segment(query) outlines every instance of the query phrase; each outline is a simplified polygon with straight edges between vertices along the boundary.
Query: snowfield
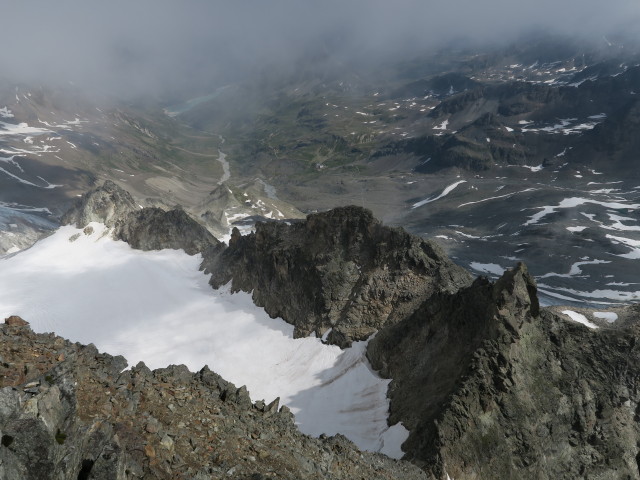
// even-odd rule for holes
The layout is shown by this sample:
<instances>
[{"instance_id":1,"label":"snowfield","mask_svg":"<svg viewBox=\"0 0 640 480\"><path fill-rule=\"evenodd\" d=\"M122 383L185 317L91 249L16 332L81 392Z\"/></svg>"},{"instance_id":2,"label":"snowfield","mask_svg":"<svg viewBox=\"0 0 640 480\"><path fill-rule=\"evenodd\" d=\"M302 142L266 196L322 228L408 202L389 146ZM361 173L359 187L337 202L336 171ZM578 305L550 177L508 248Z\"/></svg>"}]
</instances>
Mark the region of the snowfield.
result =
<instances>
[{"instance_id":1,"label":"snowfield","mask_svg":"<svg viewBox=\"0 0 640 480\"><path fill-rule=\"evenodd\" d=\"M171 364L185 364L194 372L206 365L237 386L246 385L253 399L270 401L277 397L292 410L301 431L311 435L342 433L363 449L381 452L395 458L403 456L400 446L409 433L401 424L387 427L388 405L386 394L389 381L379 378L365 359L366 342L358 342L346 350L324 344L317 338L293 339L293 327L280 319L273 319L253 304L249 293L230 294L227 288L215 291L207 284L208 278L198 270L201 258L175 250L144 252L133 250L124 242L112 240L102 224L92 224L94 232L88 235L70 225L61 228L29 249L0 259L0 315L17 314L29 321L35 332L54 332L73 341L95 344L99 350L126 357L131 365L143 360L151 369Z\"/></svg>"}]
</instances>

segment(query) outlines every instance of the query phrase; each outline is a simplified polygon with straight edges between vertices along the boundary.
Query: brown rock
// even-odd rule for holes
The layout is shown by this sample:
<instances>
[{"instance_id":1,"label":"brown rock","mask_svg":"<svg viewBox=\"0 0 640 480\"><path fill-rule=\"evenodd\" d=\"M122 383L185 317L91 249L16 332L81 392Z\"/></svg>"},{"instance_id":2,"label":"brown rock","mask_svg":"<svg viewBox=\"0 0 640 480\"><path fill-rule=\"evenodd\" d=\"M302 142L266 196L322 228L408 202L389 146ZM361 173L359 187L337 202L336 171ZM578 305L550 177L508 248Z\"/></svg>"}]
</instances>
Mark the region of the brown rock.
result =
<instances>
[{"instance_id":1,"label":"brown rock","mask_svg":"<svg viewBox=\"0 0 640 480\"><path fill-rule=\"evenodd\" d=\"M150 458L155 458L156 455L155 450L153 446L149 444L146 444L144 448L145 454Z\"/></svg>"},{"instance_id":2,"label":"brown rock","mask_svg":"<svg viewBox=\"0 0 640 480\"><path fill-rule=\"evenodd\" d=\"M5 324L12 326L26 326L30 323L26 321L20 317L16 315L12 315L5 319Z\"/></svg>"}]
</instances>

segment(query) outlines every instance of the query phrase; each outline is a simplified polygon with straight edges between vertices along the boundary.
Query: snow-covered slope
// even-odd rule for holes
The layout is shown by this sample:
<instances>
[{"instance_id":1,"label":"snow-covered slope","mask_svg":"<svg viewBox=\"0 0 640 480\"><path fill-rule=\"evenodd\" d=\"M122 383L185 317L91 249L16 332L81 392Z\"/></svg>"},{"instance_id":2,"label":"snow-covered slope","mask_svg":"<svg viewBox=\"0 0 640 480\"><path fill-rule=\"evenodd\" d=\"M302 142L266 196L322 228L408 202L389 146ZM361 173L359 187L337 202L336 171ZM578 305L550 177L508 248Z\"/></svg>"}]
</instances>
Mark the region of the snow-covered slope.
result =
<instances>
[{"instance_id":1,"label":"snow-covered slope","mask_svg":"<svg viewBox=\"0 0 640 480\"><path fill-rule=\"evenodd\" d=\"M291 408L302 431L311 435L343 433L361 448L401 457L400 445L409 434L400 424L387 428L388 403L386 396L388 381L380 378L372 371L365 357L365 341L345 350L326 345L316 338L293 339L293 327L280 319L272 319L260 308L254 306L248 294L212 290L198 267L201 259L175 250L144 252L133 250L126 243L112 240L101 224L92 224L93 230L89 235L67 225L27 250L0 260L0 315L17 314L28 320L36 332L53 331L72 340L94 344L101 350L125 356L131 363L143 361L152 368L183 363L193 370L201 369L205 364L228 380L240 385L246 384L253 399L270 401L277 397Z\"/></svg>"}]
</instances>

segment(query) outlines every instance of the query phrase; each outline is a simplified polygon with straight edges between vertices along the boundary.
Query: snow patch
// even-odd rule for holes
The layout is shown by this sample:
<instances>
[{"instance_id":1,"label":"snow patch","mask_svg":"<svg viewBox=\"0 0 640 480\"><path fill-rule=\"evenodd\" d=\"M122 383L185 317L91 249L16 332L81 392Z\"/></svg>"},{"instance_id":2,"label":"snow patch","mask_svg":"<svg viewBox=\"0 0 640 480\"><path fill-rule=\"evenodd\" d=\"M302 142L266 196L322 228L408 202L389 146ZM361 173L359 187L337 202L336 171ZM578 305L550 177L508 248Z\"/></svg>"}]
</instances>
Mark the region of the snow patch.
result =
<instances>
[{"instance_id":1,"label":"snow patch","mask_svg":"<svg viewBox=\"0 0 640 480\"><path fill-rule=\"evenodd\" d=\"M443 130L441 131L447 130L447 127L449 123L449 119L445 120L439 125L433 127L434 130Z\"/></svg>"},{"instance_id":2,"label":"snow patch","mask_svg":"<svg viewBox=\"0 0 640 480\"><path fill-rule=\"evenodd\" d=\"M433 198L429 198L418 202L412 205L412 209L414 209L437 200L446 196L452 191L459 185L466 182L466 180L461 180L446 187L441 194Z\"/></svg>"},{"instance_id":3,"label":"snow patch","mask_svg":"<svg viewBox=\"0 0 640 480\"><path fill-rule=\"evenodd\" d=\"M593 316L599 319L603 319L605 320L609 323L613 323L618 319L618 315L616 313L612 312L593 312Z\"/></svg>"},{"instance_id":4,"label":"snow patch","mask_svg":"<svg viewBox=\"0 0 640 480\"><path fill-rule=\"evenodd\" d=\"M184 363L194 372L207 364L220 375L238 385L246 385L253 399L271 400L277 397L294 412L301 431L311 435L342 433L364 449L382 452L397 458L403 455L399 447L409 434L402 425L387 426L388 409L387 388L389 381L379 378L372 370L365 356L366 342L356 342L348 349L325 345L317 338L293 339L293 327L280 319L271 319L263 309L253 305L250 293L231 294L228 288L212 291L205 275L198 270L202 258L174 250L144 252L133 250L124 242L111 240L102 224L92 224L95 233L88 235L70 226L63 227L31 248L8 258L0 259L0 315L17 314L28 320L36 332L53 331L74 341L93 343L102 351L125 356L132 365L142 360L151 368ZM76 234L81 235L72 243L67 240Z\"/></svg>"},{"instance_id":5,"label":"snow patch","mask_svg":"<svg viewBox=\"0 0 640 480\"><path fill-rule=\"evenodd\" d=\"M555 213L557 210L571 208L586 204L593 204L602 206L611 209L621 209L636 210L640 208L640 204L628 204L617 202L603 202L590 199L574 197L563 199L557 206L551 206L535 207L541 209L541 211L530 217L528 221L522 225L525 226L536 224L543 218L548 215Z\"/></svg>"},{"instance_id":6,"label":"snow patch","mask_svg":"<svg viewBox=\"0 0 640 480\"><path fill-rule=\"evenodd\" d=\"M574 321L582 324L588 327L588 328L595 329L599 328L597 325L591 322L583 315L574 311L568 310L563 310L562 313L570 317Z\"/></svg>"},{"instance_id":7,"label":"snow patch","mask_svg":"<svg viewBox=\"0 0 640 480\"><path fill-rule=\"evenodd\" d=\"M505 271L505 269L499 265L491 263L487 264L483 264L478 262L471 262L469 266L474 270L484 273L493 274L493 275L502 276Z\"/></svg>"}]
</instances>

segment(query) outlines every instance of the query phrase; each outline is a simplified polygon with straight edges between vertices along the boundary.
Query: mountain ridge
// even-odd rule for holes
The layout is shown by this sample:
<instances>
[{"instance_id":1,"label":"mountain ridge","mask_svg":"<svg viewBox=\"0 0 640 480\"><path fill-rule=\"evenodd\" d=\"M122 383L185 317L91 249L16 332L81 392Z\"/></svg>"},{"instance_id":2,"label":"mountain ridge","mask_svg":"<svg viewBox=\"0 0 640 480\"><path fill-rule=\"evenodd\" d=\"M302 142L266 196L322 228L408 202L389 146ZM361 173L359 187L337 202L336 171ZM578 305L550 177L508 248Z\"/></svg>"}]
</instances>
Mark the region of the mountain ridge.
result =
<instances>
[{"instance_id":1,"label":"mountain ridge","mask_svg":"<svg viewBox=\"0 0 640 480\"><path fill-rule=\"evenodd\" d=\"M581 314L594 316L589 326L574 324L571 310L539 306L536 283L522 263L504 273L495 283L480 276L474 281L457 266L445 262L441 266L451 277L426 269L434 284L398 310L393 322L378 314L377 333L368 345L367 354L373 368L392 380L389 390L391 424L401 420L411 432L404 445L405 457L423 469L430 478L511 478L534 474L543 479L591 474L589 478L610 478L612 472L640 479L635 446L640 437L634 411L640 403L635 384L640 375L635 358L640 319L637 305L616 309L613 323L595 317L592 310L580 309ZM227 247L218 244L205 248L202 268L212 273L212 286L235 280L240 291L253 276L254 295L257 288L265 302L282 291L282 278L300 284L302 276L283 274L283 264L305 273L325 264L333 254L338 258L337 271L343 270L341 262L360 261L363 279L370 275L367 264L390 269L396 264L401 272L431 263L430 254L444 262L437 247L396 229L381 226L368 211L355 206L311 215L305 221L261 223L254 234L242 235L235 229ZM367 318L351 315L352 324L331 324L339 334L326 339L344 347L360 333L358 319L370 330ZM302 313L316 294L295 292ZM327 334L312 322L298 329L298 334ZM415 280L385 284L392 290L379 298L394 299L393 289L410 285ZM81 202L86 208L112 212L99 202ZM136 212L126 211L115 223L131 221ZM319 288L329 303L334 300L331 289ZM410 253L418 246L425 258ZM127 205L125 193L114 196ZM84 218L96 219L89 211ZM143 234L154 236L150 229Z\"/></svg>"}]
</instances>

